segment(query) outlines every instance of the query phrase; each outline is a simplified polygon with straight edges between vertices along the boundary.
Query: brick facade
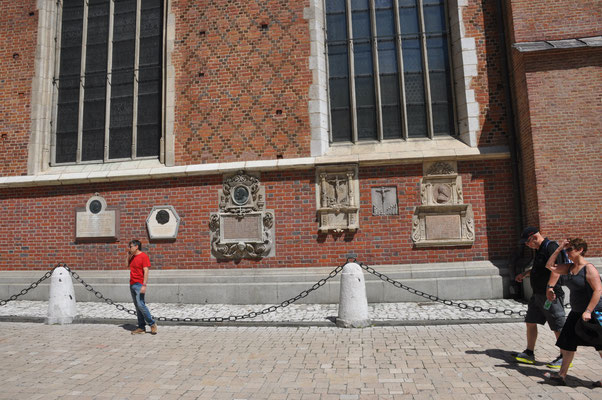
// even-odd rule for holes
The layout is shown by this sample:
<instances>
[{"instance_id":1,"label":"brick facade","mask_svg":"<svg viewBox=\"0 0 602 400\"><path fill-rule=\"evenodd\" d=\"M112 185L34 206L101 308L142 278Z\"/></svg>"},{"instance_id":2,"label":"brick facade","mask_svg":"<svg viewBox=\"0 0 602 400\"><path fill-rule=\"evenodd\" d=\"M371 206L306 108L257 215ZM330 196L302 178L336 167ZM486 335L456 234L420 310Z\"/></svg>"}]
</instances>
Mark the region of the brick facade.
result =
<instances>
[{"instance_id":1,"label":"brick facade","mask_svg":"<svg viewBox=\"0 0 602 400\"><path fill-rule=\"evenodd\" d=\"M218 262L210 256L208 227L210 214L218 209L218 189L222 186L221 176L129 182L116 184L75 185L60 187L26 188L0 191L0 211L6 216L0 246L4 250L0 255L0 266L12 269L37 269L61 261L82 269L123 269L126 242L131 238L141 238L144 245L149 243L145 222L153 206L159 204L173 204L182 220L176 242L151 242L149 250L153 264L159 268L204 268L307 267L340 264L349 255L371 264L390 264L473 261L505 258L515 242L516 232L513 222L513 211L510 206L513 194L509 164L509 160L459 162L459 172L462 177L465 201L472 204L477 228L475 245L469 247L426 249L413 249L410 234L414 206L420 204L420 179L422 175L422 164L392 166L383 171L380 167L360 168L360 229L354 234L319 234L315 210L315 175L313 171L263 173L260 180L266 189L266 207L274 210L276 231L276 256L257 261ZM74 243L74 208L83 206L96 191L111 205L120 208L120 243ZM399 216L372 216L370 187L383 186L397 186Z\"/></svg>"},{"instance_id":2,"label":"brick facade","mask_svg":"<svg viewBox=\"0 0 602 400\"><path fill-rule=\"evenodd\" d=\"M538 226L546 234L556 239L564 237L583 237L589 244L588 256L602 255L602 233L597 227L602 214L600 174L602 163L598 155L602 147L602 97L602 47L581 47L527 52L511 51L512 72L517 125L519 132L525 217L526 223ZM513 1L508 3L508 35L514 43L583 38L602 34L602 12L597 1L558 2L532 1Z\"/></svg>"},{"instance_id":3,"label":"brick facade","mask_svg":"<svg viewBox=\"0 0 602 400\"><path fill-rule=\"evenodd\" d=\"M477 153L465 158L427 143L422 156L405 155L409 158L360 164L360 229L355 233L319 234L316 218L315 171L314 167L262 171L261 182L266 187L266 207L275 211L276 255L258 261L218 262L209 255L209 214L218 210L217 190L222 186L222 174L112 182L100 179L97 183L0 187L0 210L4 216L0 232L0 269L43 269L60 261L85 269L123 269L126 241L139 237L148 248L154 266L165 269L291 267L339 266L349 255L371 264L437 263L507 259L520 229L514 205L518 191L513 182L513 165L507 147L512 125L505 88L503 35L497 1L468 1L460 7L462 34L476 45L477 67L469 86L478 105L480 123L476 137ZM309 65L312 48L308 9L314 0L294 1L276 0L247 2L175 0L170 2L170 29L175 30L169 73L174 75L174 166L182 166L243 161L298 159L311 156L310 92L318 74ZM600 255L600 233L590 234L586 226L599 219L602 208L589 190L571 191L568 178L555 183L563 165L558 160L571 157L566 138L584 149L583 160L601 146L595 134L600 131L600 102L587 101L595 87L600 94L600 52L577 53L569 65L562 65L566 53L550 54L547 68L537 64L538 58L511 57L515 93L526 221L539 224L555 235L566 231L555 227L560 223L594 242L592 252ZM31 102L39 22L35 0L19 2L0 0L3 43L1 69L3 82L0 88L0 177L27 176L31 125ZM411 235L413 210L420 204L419 182L422 175L422 160L457 159L465 201L473 206L476 232L473 246L418 249L412 246ZM119 243L74 243L74 211L97 192L121 212ZM149 242L144 222L153 206L173 204L182 220L177 240ZM399 215L383 217L371 215L371 186L397 186ZM508 38L525 38L528 25L522 12L528 2L512 2L507 16L517 27L508 31ZM577 163L574 171L595 177L601 166L597 161ZM575 17L585 22L574 35L593 33L598 28L575 9ZM541 35L556 38L567 26ZM578 86L565 83L579 70ZM502 157L479 156L497 148ZM549 18L542 12L531 17L537 22ZM594 177L589 184L600 188ZM375 157L367 150L362 157ZM597 204L593 213L587 204Z\"/></svg>"}]
</instances>

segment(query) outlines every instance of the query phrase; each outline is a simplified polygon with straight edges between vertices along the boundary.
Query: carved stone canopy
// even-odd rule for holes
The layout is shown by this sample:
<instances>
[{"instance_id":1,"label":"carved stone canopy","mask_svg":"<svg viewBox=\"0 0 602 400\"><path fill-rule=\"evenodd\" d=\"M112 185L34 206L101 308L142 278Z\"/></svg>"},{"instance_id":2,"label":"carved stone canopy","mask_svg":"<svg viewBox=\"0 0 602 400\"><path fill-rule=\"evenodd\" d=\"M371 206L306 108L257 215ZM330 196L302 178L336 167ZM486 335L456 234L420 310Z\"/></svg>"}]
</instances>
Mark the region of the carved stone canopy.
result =
<instances>
[{"instance_id":1,"label":"carved stone canopy","mask_svg":"<svg viewBox=\"0 0 602 400\"><path fill-rule=\"evenodd\" d=\"M265 209L265 188L261 185L258 177L247 174L240 170L237 174L224 178L223 188L218 191L219 203L219 211L211 214L209 223L210 233L211 253L213 257L223 260L257 259L275 255L274 240L274 211Z\"/></svg>"}]
</instances>

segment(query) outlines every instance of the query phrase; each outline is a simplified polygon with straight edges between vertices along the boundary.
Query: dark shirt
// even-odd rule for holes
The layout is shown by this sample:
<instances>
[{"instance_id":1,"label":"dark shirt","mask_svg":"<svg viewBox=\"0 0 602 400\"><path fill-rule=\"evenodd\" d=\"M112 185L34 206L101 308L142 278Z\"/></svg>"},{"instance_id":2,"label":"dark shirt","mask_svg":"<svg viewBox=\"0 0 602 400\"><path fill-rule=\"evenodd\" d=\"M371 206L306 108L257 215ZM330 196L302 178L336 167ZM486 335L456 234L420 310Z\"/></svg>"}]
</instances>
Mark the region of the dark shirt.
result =
<instances>
[{"instance_id":1,"label":"dark shirt","mask_svg":"<svg viewBox=\"0 0 602 400\"><path fill-rule=\"evenodd\" d=\"M535 294L540 294L545 295L547 286L551 272L545 267L547 262L550 257L559 246L557 242L545 238L541 245L537 250L533 262L533 267L530 274L530 280L534 295ZM557 297L564 297L564 293L559 282L553 287ZM556 259L556 264L561 264L566 262L561 252Z\"/></svg>"},{"instance_id":2,"label":"dark shirt","mask_svg":"<svg viewBox=\"0 0 602 400\"><path fill-rule=\"evenodd\" d=\"M571 311L581 313L585 311L588 306L593 294L593 290L586 278L587 274L585 265L578 273L574 275L569 272L565 284L570 290L570 297ZM602 297L594 309L598 310L602 309Z\"/></svg>"}]
</instances>

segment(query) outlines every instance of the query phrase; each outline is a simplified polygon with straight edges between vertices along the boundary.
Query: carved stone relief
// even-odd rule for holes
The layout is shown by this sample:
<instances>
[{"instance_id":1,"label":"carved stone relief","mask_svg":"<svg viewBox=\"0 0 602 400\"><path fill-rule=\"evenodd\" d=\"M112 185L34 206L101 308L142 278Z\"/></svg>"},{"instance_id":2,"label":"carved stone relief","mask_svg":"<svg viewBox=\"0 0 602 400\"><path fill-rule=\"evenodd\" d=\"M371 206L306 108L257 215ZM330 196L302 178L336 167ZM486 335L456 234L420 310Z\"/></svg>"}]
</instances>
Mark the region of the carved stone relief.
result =
<instances>
[{"instance_id":1,"label":"carved stone relief","mask_svg":"<svg viewBox=\"0 0 602 400\"><path fill-rule=\"evenodd\" d=\"M316 183L317 209L320 232L326 232L331 231L339 233L345 231L354 231L358 229L359 225L359 185L357 177L358 171L356 165L342 165L344 166L321 167L316 169Z\"/></svg>"},{"instance_id":2,"label":"carved stone relief","mask_svg":"<svg viewBox=\"0 0 602 400\"><path fill-rule=\"evenodd\" d=\"M211 252L213 257L224 260L257 259L275 255L274 236L274 215L273 210L265 210L265 189L260 183L258 178L241 171L237 174L224 178L223 188L218 191L219 205L219 211L211 214L209 223L210 233Z\"/></svg>"},{"instance_id":3,"label":"carved stone relief","mask_svg":"<svg viewBox=\"0 0 602 400\"><path fill-rule=\"evenodd\" d=\"M420 195L421 205L417 206L413 217L412 232L412 239L416 247L434 247L447 246L470 245L474 242L474 217L471 204L464 204L461 176L457 175L457 163L453 161L438 161L423 164L424 175L421 181Z\"/></svg>"},{"instance_id":4,"label":"carved stone relief","mask_svg":"<svg viewBox=\"0 0 602 400\"><path fill-rule=\"evenodd\" d=\"M398 215L397 189L394 185L390 187L379 187L371 189L372 197L372 214L376 216L394 215Z\"/></svg>"}]
</instances>

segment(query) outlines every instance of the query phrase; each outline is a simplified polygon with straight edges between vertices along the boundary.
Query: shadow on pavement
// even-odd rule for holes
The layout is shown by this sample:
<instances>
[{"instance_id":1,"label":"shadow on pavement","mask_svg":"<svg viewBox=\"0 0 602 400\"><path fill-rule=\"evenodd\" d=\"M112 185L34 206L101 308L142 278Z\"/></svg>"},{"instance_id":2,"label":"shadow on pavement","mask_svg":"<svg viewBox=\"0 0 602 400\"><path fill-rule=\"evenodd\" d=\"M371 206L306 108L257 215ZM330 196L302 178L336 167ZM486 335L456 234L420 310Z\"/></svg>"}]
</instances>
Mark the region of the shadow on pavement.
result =
<instances>
[{"instance_id":1,"label":"shadow on pavement","mask_svg":"<svg viewBox=\"0 0 602 400\"><path fill-rule=\"evenodd\" d=\"M537 367L546 365L545 363L536 361L533 365L530 365L516 362L514 358L515 352L511 352L499 349L487 349L483 351L471 350L466 351L467 354L483 354L488 356L505 362L505 364L499 364L494 366L514 370L526 376L533 377L537 377L541 378L540 384L545 384L554 386L558 386L556 384L544 378L544 373L549 371L550 372L555 373L556 371L552 369L543 370ZM571 375L570 370L566 380L566 387L583 387L592 388L592 382L581 379Z\"/></svg>"},{"instance_id":2,"label":"shadow on pavement","mask_svg":"<svg viewBox=\"0 0 602 400\"><path fill-rule=\"evenodd\" d=\"M123 325L119 325L119 327L123 328L123 329L131 332L137 328L137 326L133 324L121 324Z\"/></svg>"}]
</instances>

